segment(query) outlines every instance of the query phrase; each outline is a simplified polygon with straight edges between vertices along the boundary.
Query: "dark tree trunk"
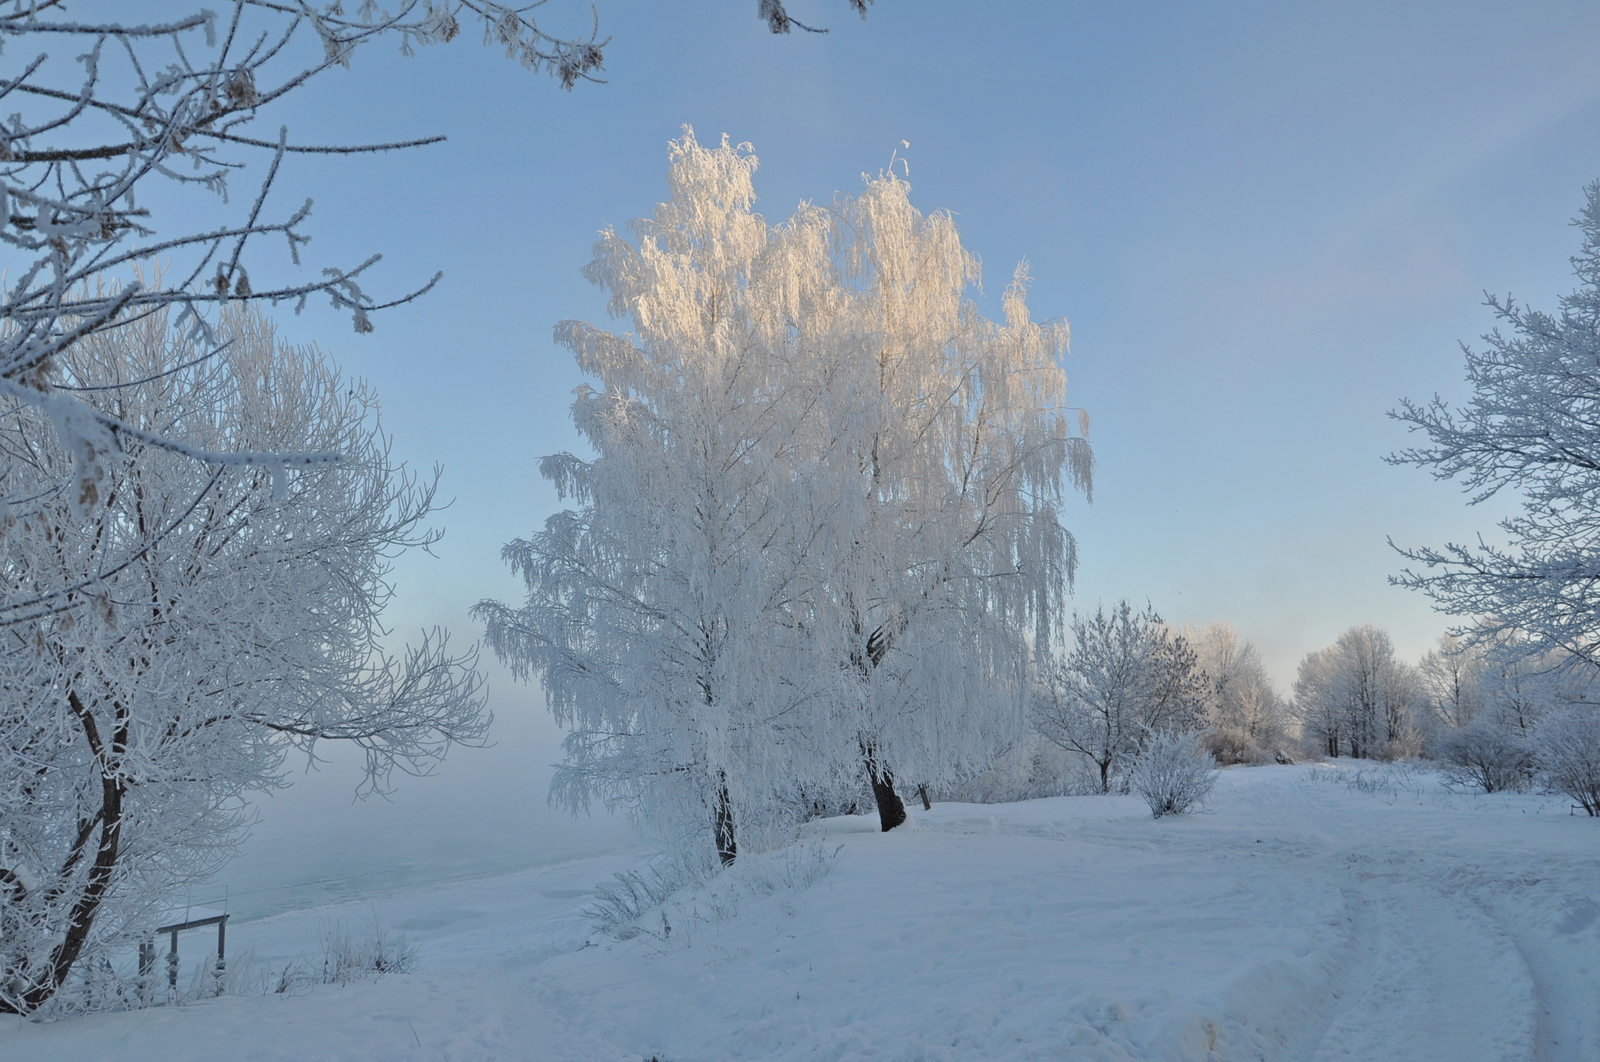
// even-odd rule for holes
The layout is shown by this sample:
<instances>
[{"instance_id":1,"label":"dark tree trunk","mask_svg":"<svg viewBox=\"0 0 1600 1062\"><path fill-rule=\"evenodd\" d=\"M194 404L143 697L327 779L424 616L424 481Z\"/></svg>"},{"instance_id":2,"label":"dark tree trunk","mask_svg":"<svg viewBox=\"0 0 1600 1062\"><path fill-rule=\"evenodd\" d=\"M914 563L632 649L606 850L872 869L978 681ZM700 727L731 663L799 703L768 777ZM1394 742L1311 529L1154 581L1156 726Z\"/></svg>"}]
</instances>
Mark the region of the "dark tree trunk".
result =
<instances>
[{"instance_id":1,"label":"dark tree trunk","mask_svg":"<svg viewBox=\"0 0 1600 1062\"><path fill-rule=\"evenodd\" d=\"M895 790L892 772L878 763L875 751L867 746L864 751L868 774L879 815L882 832L887 832L904 823L908 816L903 802Z\"/></svg>"},{"instance_id":2,"label":"dark tree trunk","mask_svg":"<svg viewBox=\"0 0 1600 1062\"><path fill-rule=\"evenodd\" d=\"M922 802L925 811L931 810L932 805L931 800L928 794L926 785L922 785L918 787L918 794Z\"/></svg>"},{"instance_id":3,"label":"dark tree trunk","mask_svg":"<svg viewBox=\"0 0 1600 1062\"><path fill-rule=\"evenodd\" d=\"M44 978L25 991L22 997L23 1007L30 1012L45 1004L65 982L87 940L99 909L109 890L119 855L124 789L118 780L102 778L103 802L99 842L87 885L71 912L65 937L53 952Z\"/></svg>"},{"instance_id":4,"label":"dark tree trunk","mask_svg":"<svg viewBox=\"0 0 1600 1062\"><path fill-rule=\"evenodd\" d=\"M730 866L735 860L737 853L733 813L730 796L725 781L725 776L719 772L719 784L716 797L713 826L718 855L723 866Z\"/></svg>"},{"instance_id":5,"label":"dark tree trunk","mask_svg":"<svg viewBox=\"0 0 1600 1062\"><path fill-rule=\"evenodd\" d=\"M100 825L95 857L82 892L71 910L65 934L52 953L46 967L21 994L19 1010L32 1012L49 1001L66 981L88 939L97 914L110 889L118 863L126 784L111 772L111 761L125 754L128 735L126 713L120 710L118 724L113 733L109 757L93 716L74 692L69 690L68 701L82 728L87 742L101 770L101 807L96 819ZM61 880L64 885L73 875L79 852L76 846L61 871Z\"/></svg>"}]
</instances>

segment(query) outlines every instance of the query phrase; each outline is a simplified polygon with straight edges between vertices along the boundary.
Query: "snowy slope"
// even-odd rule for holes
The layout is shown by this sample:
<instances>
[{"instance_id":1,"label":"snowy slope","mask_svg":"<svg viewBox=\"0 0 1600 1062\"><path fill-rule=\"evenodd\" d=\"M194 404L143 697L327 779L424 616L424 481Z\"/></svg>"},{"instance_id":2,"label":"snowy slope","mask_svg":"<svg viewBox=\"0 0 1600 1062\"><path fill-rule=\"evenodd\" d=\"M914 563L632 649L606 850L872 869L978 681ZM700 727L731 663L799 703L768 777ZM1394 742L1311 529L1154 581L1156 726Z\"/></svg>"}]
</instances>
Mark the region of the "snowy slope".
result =
<instances>
[{"instance_id":1,"label":"snowy slope","mask_svg":"<svg viewBox=\"0 0 1600 1062\"><path fill-rule=\"evenodd\" d=\"M38 1060L326 1059L743 1060L1251 1059L1473 1062L1479 1060L1600 1061L1600 824L1547 797L1450 795L1429 774L1344 767L1227 770L1206 813L1154 821L1135 797L1081 797L992 806L941 804L885 836L865 818L813 822L798 847L756 861L643 917L641 934L622 942L595 934L578 914L595 884L641 857L635 852L390 896L375 905L387 923L422 944L420 971L368 983L35 1025L10 1019L0 1025L0 1058ZM259 963L315 951L319 924L365 921L373 905L356 904L238 924L230 932L230 951L253 947Z\"/></svg>"}]
</instances>

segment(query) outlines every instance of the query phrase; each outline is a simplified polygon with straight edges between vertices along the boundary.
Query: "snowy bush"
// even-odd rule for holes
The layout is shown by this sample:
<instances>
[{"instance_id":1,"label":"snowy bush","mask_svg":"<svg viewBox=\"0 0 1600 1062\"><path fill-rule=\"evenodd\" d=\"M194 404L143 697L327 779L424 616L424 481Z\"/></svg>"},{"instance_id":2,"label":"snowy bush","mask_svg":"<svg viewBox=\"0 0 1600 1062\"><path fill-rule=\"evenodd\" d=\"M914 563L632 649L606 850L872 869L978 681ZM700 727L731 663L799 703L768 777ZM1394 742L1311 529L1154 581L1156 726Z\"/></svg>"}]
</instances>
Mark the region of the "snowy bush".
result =
<instances>
[{"instance_id":1,"label":"snowy bush","mask_svg":"<svg viewBox=\"0 0 1600 1062\"><path fill-rule=\"evenodd\" d=\"M1549 715L1534 728L1530 742L1537 764L1550 788L1572 797L1592 816L1600 816L1600 709L1585 704Z\"/></svg>"},{"instance_id":2,"label":"snowy bush","mask_svg":"<svg viewBox=\"0 0 1600 1062\"><path fill-rule=\"evenodd\" d=\"M1131 787L1146 799L1155 817L1185 812L1208 797L1216 778L1215 761L1196 734L1184 732L1158 732L1150 737L1134 766L1130 778Z\"/></svg>"},{"instance_id":3,"label":"snowy bush","mask_svg":"<svg viewBox=\"0 0 1600 1062\"><path fill-rule=\"evenodd\" d=\"M389 973L408 973L415 968L418 949L403 936L392 940L383 924L374 916L362 934L353 934L342 920L323 927L321 932L322 956L321 984L346 984L352 981L370 979Z\"/></svg>"},{"instance_id":4,"label":"snowy bush","mask_svg":"<svg viewBox=\"0 0 1600 1062\"><path fill-rule=\"evenodd\" d=\"M1452 784L1478 788L1487 793L1525 790L1533 777L1534 758L1519 734L1488 719L1482 719L1466 727L1446 732L1436 738L1430 751L1440 765L1445 778Z\"/></svg>"}]
</instances>

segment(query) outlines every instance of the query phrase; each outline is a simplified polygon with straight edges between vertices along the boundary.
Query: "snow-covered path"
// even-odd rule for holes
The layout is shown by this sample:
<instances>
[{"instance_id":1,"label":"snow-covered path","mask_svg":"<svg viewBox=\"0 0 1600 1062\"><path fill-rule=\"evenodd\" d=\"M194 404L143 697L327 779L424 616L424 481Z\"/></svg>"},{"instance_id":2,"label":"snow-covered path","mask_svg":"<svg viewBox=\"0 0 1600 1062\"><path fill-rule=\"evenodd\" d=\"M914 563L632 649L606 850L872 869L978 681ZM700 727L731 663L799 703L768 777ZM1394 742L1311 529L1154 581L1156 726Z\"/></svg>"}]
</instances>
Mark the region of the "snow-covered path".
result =
<instances>
[{"instance_id":1,"label":"snow-covered path","mask_svg":"<svg viewBox=\"0 0 1600 1062\"><path fill-rule=\"evenodd\" d=\"M1228 770L1207 813L1154 821L1132 797L1067 798L997 806L942 804L884 836L866 818L813 822L798 847L756 860L644 918L639 936L622 942L594 935L578 915L592 885L638 857L631 853L388 897L379 907L386 921L422 943L421 970L372 983L80 1019L47 1026L0 1022L0 1058L36 1060L362 1059L710 1062L714 1060L1245 1060L1402 1062L1600 1062L1600 826L1547 797L1450 795L1427 773L1381 770L1349 788L1355 767ZM319 922L367 918L367 904L239 924L229 935L269 964L314 948Z\"/></svg>"}]
</instances>

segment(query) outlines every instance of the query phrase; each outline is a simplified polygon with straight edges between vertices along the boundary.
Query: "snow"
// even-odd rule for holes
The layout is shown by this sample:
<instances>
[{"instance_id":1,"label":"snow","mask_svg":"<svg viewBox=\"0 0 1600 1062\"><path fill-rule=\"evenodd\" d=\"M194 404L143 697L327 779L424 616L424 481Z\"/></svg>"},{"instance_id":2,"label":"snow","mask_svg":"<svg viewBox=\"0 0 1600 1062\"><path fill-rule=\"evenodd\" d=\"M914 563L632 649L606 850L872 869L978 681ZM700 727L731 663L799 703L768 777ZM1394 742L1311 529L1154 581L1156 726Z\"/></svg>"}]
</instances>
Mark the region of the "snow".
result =
<instances>
[{"instance_id":1,"label":"snow","mask_svg":"<svg viewBox=\"0 0 1600 1062\"><path fill-rule=\"evenodd\" d=\"M1342 762L1336 765L1224 770L1205 812L1155 820L1138 797L1073 797L1003 805L938 804L886 835L867 817L814 821L794 848L753 859L640 919L641 933L624 942L600 933L580 915L596 884L644 859L639 849L229 925L230 960L248 949L266 967L316 952L319 931L341 919L354 930L374 915L421 946L417 971L369 982L36 1024L10 1018L0 1024L0 1057L33 1060L344 1059L712 1062L716 1060L1237 1060L1461 1062L1518 1058L1576 1062L1600 1058L1600 824L1552 796L1450 793L1432 772Z\"/></svg>"}]
</instances>

